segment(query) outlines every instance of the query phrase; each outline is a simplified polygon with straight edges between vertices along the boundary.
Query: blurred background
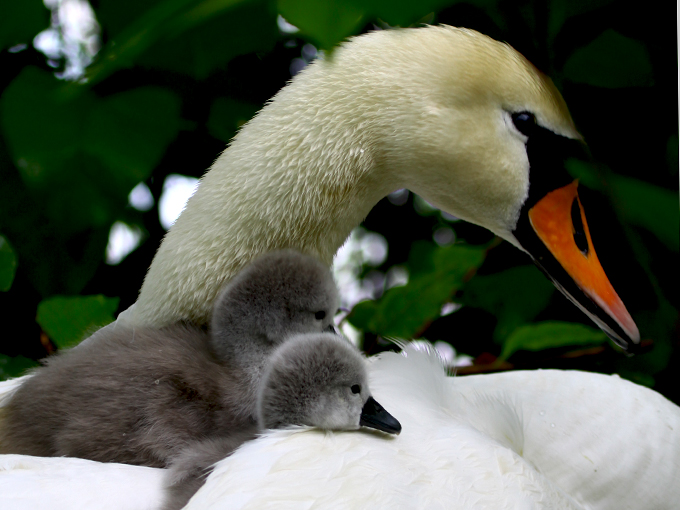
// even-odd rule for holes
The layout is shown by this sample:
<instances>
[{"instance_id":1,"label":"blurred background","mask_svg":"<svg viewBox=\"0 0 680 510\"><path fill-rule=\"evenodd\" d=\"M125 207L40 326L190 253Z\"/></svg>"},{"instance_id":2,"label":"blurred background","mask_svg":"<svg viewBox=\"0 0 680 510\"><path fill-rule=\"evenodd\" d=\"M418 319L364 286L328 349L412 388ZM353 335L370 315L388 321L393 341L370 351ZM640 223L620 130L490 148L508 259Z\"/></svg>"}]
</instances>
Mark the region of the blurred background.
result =
<instances>
[{"instance_id":1,"label":"blurred background","mask_svg":"<svg viewBox=\"0 0 680 510\"><path fill-rule=\"evenodd\" d=\"M577 369L613 373L653 388L680 404L680 349L678 311L678 64L676 12L673 3L634 4L616 0L577 1L559 0L91 0L26 0L3 3L0 19L0 265L0 378L15 377L49 354L72 345L133 303L158 245L203 174L242 125L297 72L349 36L376 30L440 23L471 28L512 45L556 82L592 152L593 163L575 163L568 169L581 180L581 193L595 246L606 272L639 326L643 340L642 353L626 358L532 266L528 257L486 231L440 212L407 190L396 191L380 202L337 255L334 268L346 310L338 319L345 332L369 354L395 348L389 337L429 339L458 374L537 368Z\"/></svg>"}]
</instances>

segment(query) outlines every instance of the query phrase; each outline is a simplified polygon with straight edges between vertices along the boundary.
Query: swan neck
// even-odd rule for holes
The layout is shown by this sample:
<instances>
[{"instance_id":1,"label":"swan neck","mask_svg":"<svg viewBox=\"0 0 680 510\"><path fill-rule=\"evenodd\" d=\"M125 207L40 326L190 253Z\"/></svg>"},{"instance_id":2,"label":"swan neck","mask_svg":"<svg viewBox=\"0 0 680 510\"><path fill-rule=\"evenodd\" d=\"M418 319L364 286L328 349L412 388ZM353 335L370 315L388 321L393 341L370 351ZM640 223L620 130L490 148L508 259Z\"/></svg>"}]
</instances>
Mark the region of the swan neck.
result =
<instances>
[{"instance_id":1,"label":"swan neck","mask_svg":"<svg viewBox=\"0 0 680 510\"><path fill-rule=\"evenodd\" d=\"M330 266L334 255L353 229L382 197L400 187L398 180L386 174L379 164L375 146L371 143L369 129L359 118L344 111L342 104L315 104L311 98L307 109L300 111L298 97L288 97L290 89L300 92L304 87L287 87L245 127L204 176L196 192L189 201L185 210L167 234L149 270L137 302L125 318L133 323L160 327L178 320L189 320L202 325L209 322L213 303L221 287L245 265L261 253L291 247L316 257ZM331 133L326 116L333 119ZM327 98L325 93L316 98Z\"/></svg>"}]
</instances>

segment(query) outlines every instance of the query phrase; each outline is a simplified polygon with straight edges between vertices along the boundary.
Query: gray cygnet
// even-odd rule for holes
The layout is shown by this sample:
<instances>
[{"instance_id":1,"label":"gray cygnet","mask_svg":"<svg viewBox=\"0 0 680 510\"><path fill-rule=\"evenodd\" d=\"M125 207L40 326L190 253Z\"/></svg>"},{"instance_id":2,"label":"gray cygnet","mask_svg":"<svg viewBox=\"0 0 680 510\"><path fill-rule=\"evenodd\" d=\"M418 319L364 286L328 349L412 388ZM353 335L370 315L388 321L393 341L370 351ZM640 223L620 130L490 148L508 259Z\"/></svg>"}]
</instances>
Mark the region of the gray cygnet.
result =
<instances>
[{"instance_id":1,"label":"gray cygnet","mask_svg":"<svg viewBox=\"0 0 680 510\"><path fill-rule=\"evenodd\" d=\"M362 425L393 434L399 434L402 426L371 397L365 361L355 348L341 336L329 333L316 334L301 334L288 339L276 349L269 358L258 388L257 403L257 416L259 429L281 428L289 425L305 425L334 430L355 430ZM183 508L196 491L200 488L216 463L231 454L239 445L232 435L195 442L183 450L172 463L167 482L167 496L163 510L178 510Z\"/></svg>"},{"instance_id":2,"label":"gray cygnet","mask_svg":"<svg viewBox=\"0 0 680 510\"><path fill-rule=\"evenodd\" d=\"M99 461L166 467L177 454L196 440L234 433L238 444L257 432L256 404L259 381L269 354L289 336L301 333L318 333L332 329L332 320L338 304L337 290L328 268L314 258L289 250L264 254L228 283L215 303L211 331L180 323L162 329L113 327L100 330L96 339L53 357L19 388L5 408L0 433L0 452L45 456L73 456Z\"/></svg>"}]
</instances>

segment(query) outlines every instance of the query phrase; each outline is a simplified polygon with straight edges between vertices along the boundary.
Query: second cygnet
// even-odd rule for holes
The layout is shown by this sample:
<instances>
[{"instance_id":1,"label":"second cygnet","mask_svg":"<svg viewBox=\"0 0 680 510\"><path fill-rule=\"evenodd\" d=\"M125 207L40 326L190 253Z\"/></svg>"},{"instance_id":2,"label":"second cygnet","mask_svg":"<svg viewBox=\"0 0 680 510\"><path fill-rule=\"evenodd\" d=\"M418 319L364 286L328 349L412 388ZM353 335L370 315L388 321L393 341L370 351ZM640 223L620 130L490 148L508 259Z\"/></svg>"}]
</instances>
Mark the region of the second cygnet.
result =
<instances>
[{"instance_id":1,"label":"second cygnet","mask_svg":"<svg viewBox=\"0 0 680 510\"><path fill-rule=\"evenodd\" d=\"M374 400L370 393L365 361L355 348L341 336L329 333L297 335L289 338L276 349L270 357L258 388L257 405L258 426L261 430L296 425L305 425L334 430L354 430L364 426L399 435L402 426ZM164 510L177 510L183 508L196 491L202 486L214 464L232 453L240 444L236 444L232 435L195 442L184 449L172 464L168 478L168 491Z\"/></svg>"}]
</instances>

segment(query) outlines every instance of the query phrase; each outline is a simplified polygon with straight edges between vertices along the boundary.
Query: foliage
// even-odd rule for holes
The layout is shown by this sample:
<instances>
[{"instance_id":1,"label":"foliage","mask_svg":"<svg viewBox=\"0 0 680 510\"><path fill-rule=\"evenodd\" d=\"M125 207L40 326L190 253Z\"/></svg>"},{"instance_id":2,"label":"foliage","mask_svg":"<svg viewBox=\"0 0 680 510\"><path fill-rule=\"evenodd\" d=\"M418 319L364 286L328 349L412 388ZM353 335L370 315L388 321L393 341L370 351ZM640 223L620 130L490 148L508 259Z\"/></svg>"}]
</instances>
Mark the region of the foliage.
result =
<instances>
[{"instance_id":1,"label":"foliage","mask_svg":"<svg viewBox=\"0 0 680 510\"><path fill-rule=\"evenodd\" d=\"M406 286L392 288L386 291L380 301L363 301L354 307L349 317L352 324L360 330L398 338L414 338L426 323L437 318L444 303L450 300L455 292L462 287L467 277L474 273L484 260L485 250L481 248L461 245L434 248L427 256L431 262L431 268L427 272L415 273Z\"/></svg>"},{"instance_id":2,"label":"foliage","mask_svg":"<svg viewBox=\"0 0 680 510\"><path fill-rule=\"evenodd\" d=\"M101 327L111 323L114 319L113 315L118 305L118 298L107 298L101 295L93 296L78 296L70 297L56 296L43 300L38 307L36 320L58 348L66 348L75 345Z\"/></svg>"},{"instance_id":3,"label":"foliage","mask_svg":"<svg viewBox=\"0 0 680 510\"><path fill-rule=\"evenodd\" d=\"M407 0L100 0L94 5L104 44L81 79L69 82L54 76L66 66L66 56L47 58L31 46L32 38L50 23L50 14L40 0L13 2L0 22L0 60L4 68L0 88L0 307L7 333L0 339L0 377L10 375L47 354L40 337L46 333L57 348L72 344L93 327L109 320L132 303L163 234L156 206L145 212L130 206L127 194L140 182L147 184L157 205L167 174L201 175L237 131L290 77L295 64L309 61L309 43L328 51L348 36L381 27L429 22L466 26L510 43L556 81L597 163L571 162L570 171L581 180L590 229L604 268L647 339L655 343L651 351L627 360L610 350L601 357L572 359L559 366L612 372L649 385L680 402L678 374L678 149L676 28L671 6L631 6L622 0L575 2L567 0L430 0L418 2ZM408 285L386 290L379 299L357 304L348 320L370 333L366 338L376 349L375 335L418 336L447 341L473 356L502 356L518 367L548 366L531 351L557 353L604 339L584 325L589 321L562 297L516 248L494 242L489 233L426 208L411 195L405 203L379 202L363 226L384 235L389 245L387 259L370 272L386 274L394 265L408 268ZM143 231L144 242L117 266L106 265L104 256L111 225L119 220ZM442 230L455 233L455 245L439 247L434 240ZM462 304L456 312L441 315L442 303ZM278 29L278 14L300 30Z\"/></svg>"},{"instance_id":4,"label":"foliage","mask_svg":"<svg viewBox=\"0 0 680 510\"><path fill-rule=\"evenodd\" d=\"M16 254L5 237L0 234L0 291L6 292L10 289L16 272L17 260Z\"/></svg>"},{"instance_id":5,"label":"foliage","mask_svg":"<svg viewBox=\"0 0 680 510\"><path fill-rule=\"evenodd\" d=\"M515 328L532 320L544 309L554 290L553 285L533 266L518 266L489 275L482 275L470 281L461 300L463 304L483 309L496 317L497 323L494 333L494 340L499 342L508 337Z\"/></svg>"},{"instance_id":6,"label":"foliage","mask_svg":"<svg viewBox=\"0 0 680 510\"><path fill-rule=\"evenodd\" d=\"M517 328L507 337L498 360L505 360L515 352L521 350L540 351L546 349L557 348L565 346L587 346L598 345L606 342L606 336L601 330L574 323L546 321L538 323L524 325Z\"/></svg>"},{"instance_id":7,"label":"foliage","mask_svg":"<svg viewBox=\"0 0 680 510\"><path fill-rule=\"evenodd\" d=\"M572 82L610 88L616 88L648 85L652 80L652 72L650 60L644 45L640 42L624 36L609 28L587 46L577 49L567 61L564 67L564 76Z\"/></svg>"},{"instance_id":8,"label":"foliage","mask_svg":"<svg viewBox=\"0 0 680 510\"><path fill-rule=\"evenodd\" d=\"M23 356L19 356L11 357L0 353L0 380L5 380L11 378L20 376L26 372L29 369L39 366L37 362Z\"/></svg>"}]
</instances>

